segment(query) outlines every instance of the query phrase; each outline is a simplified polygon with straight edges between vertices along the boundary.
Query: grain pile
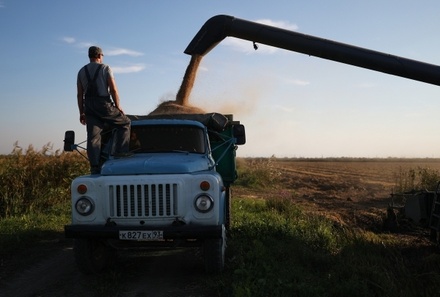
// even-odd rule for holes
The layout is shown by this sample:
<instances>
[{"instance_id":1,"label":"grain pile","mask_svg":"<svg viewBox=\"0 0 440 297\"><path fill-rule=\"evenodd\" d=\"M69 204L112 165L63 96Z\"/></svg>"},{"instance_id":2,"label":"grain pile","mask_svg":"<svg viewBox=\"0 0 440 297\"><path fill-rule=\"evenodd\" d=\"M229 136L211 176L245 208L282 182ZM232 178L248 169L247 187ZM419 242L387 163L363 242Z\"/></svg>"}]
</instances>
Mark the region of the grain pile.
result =
<instances>
[{"instance_id":1,"label":"grain pile","mask_svg":"<svg viewBox=\"0 0 440 297\"><path fill-rule=\"evenodd\" d=\"M157 108L148 115L178 114L190 114L205 113L205 111L197 107L189 105L189 97L195 81L198 68L201 61L202 57L201 55L192 55L190 62L186 70L182 83L178 92L176 96L176 100L167 101L159 104Z\"/></svg>"}]
</instances>

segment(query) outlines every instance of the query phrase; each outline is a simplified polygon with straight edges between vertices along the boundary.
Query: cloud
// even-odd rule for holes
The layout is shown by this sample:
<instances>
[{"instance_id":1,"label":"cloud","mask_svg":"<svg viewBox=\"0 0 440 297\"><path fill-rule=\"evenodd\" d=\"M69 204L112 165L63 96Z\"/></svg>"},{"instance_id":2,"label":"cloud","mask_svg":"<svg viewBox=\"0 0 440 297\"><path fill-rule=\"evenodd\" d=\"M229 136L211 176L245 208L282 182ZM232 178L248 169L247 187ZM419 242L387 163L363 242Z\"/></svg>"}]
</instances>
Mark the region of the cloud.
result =
<instances>
[{"instance_id":1,"label":"cloud","mask_svg":"<svg viewBox=\"0 0 440 297\"><path fill-rule=\"evenodd\" d=\"M70 44L72 44L76 42L75 38L71 37L63 37L62 40L67 43Z\"/></svg>"},{"instance_id":2,"label":"cloud","mask_svg":"<svg viewBox=\"0 0 440 297\"><path fill-rule=\"evenodd\" d=\"M112 56L127 55L129 56L136 57L144 55L143 53L127 49L121 48L114 48L116 49L106 50L104 51L106 56Z\"/></svg>"},{"instance_id":3,"label":"cloud","mask_svg":"<svg viewBox=\"0 0 440 297\"><path fill-rule=\"evenodd\" d=\"M77 41L77 39L75 37L66 36L61 38L61 40L67 44L74 46L76 48L85 49L95 44L89 42L85 42Z\"/></svg>"},{"instance_id":4,"label":"cloud","mask_svg":"<svg viewBox=\"0 0 440 297\"><path fill-rule=\"evenodd\" d=\"M235 51L236 51L248 54L254 53L256 51L253 46L253 43L250 41L238 39L234 37L233 38L229 37L222 41L221 45L227 46L228 47ZM276 49L276 48L264 45L258 45L258 49L259 53L272 53L277 50Z\"/></svg>"},{"instance_id":5,"label":"cloud","mask_svg":"<svg viewBox=\"0 0 440 297\"><path fill-rule=\"evenodd\" d=\"M200 65L198 69L198 71L208 72L209 71L207 67L205 66Z\"/></svg>"},{"instance_id":6,"label":"cloud","mask_svg":"<svg viewBox=\"0 0 440 297\"><path fill-rule=\"evenodd\" d=\"M254 53L267 54L272 54L280 50L279 48L257 43L258 48L259 49L255 50L253 43L250 41L239 39L234 37L234 38L229 37L222 41L221 45L224 45L236 51L242 52L248 54ZM298 26L284 21L275 21L267 19L261 19L253 22L284 29L291 31L294 31L298 30Z\"/></svg>"},{"instance_id":7,"label":"cloud","mask_svg":"<svg viewBox=\"0 0 440 297\"><path fill-rule=\"evenodd\" d=\"M95 44L88 42L79 42L75 45L80 48L87 48Z\"/></svg>"},{"instance_id":8,"label":"cloud","mask_svg":"<svg viewBox=\"0 0 440 297\"><path fill-rule=\"evenodd\" d=\"M298 26L296 24L292 24L288 22L282 21L274 21L267 19L263 19L259 20L256 20L255 22L266 25L280 28L285 29L290 31L294 31L298 30Z\"/></svg>"},{"instance_id":9,"label":"cloud","mask_svg":"<svg viewBox=\"0 0 440 297\"><path fill-rule=\"evenodd\" d=\"M125 73L123 74L130 73L136 73L141 71L145 69L146 68L145 65L141 64L136 64L138 65L126 66L112 66L112 69L114 73L120 73L118 74Z\"/></svg>"},{"instance_id":10,"label":"cloud","mask_svg":"<svg viewBox=\"0 0 440 297\"><path fill-rule=\"evenodd\" d=\"M103 48L105 56L119 56L124 55L128 56L135 57L143 56L144 54L140 52L124 48L113 48L109 49ZM93 45L96 45L97 43L78 41L73 37L72 37L67 36L62 38L62 39L65 43L73 45L79 48L87 48Z\"/></svg>"}]
</instances>

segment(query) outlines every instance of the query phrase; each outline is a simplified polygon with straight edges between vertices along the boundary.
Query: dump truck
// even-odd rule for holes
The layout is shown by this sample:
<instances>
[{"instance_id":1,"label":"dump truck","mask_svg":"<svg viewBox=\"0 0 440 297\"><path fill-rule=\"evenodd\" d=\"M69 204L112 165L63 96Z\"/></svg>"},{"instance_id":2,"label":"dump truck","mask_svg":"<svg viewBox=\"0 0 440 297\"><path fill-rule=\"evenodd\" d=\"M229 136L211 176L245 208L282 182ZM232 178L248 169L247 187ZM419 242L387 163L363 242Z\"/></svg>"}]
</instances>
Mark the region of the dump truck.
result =
<instances>
[{"instance_id":1,"label":"dump truck","mask_svg":"<svg viewBox=\"0 0 440 297\"><path fill-rule=\"evenodd\" d=\"M80 271L86 274L99 273L113 263L114 256L118 249L143 248L199 247L203 249L205 269L210 273L222 272L224 266L226 242L226 232L230 224L231 184L237 179L236 162L236 147L245 143L245 127L238 121L233 120L233 116L216 113L163 116L129 116L132 122L131 127L130 155L121 158L112 155L111 150L114 136L112 131L106 131L107 135L102 146L102 166L100 175L86 175L75 178L71 185L72 223L65 226L65 236L74 239L74 256ZM66 131L64 147L65 151L80 150L75 143L73 131Z\"/></svg>"},{"instance_id":2,"label":"dump truck","mask_svg":"<svg viewBox=\"0 0 440 297\"><path fill-rule=\"evenodd\" d=\"M114 252L119 248L134 248L192 246L203 247L205 267L208 272L220 272L224 267L226 240L226 231L230 223L230 187L237 177L235 165L235 151L238 145L245 143L245 127L230 116L215 113L211 114L157 116L132 116L132 156L125 158L116 158L112 153L112 134L103 144L103 163L100 175L87 175L75 178L71 184L72 207L72 223L65 226L65 236L75 239L74 250L75 259L81 271L87 273L95 273L103 270L112 261ZM217 15L208 20L190 42L184 54L204 56L225 38L229 36L273 46L280 48L432 84L440 85L440 66L408 59L249 21L225 15ZM79 149L74 143L74 131L67 131L65 137L65 150ZM431 217L440 217L440 201L437 195L432 203L437 206L432 208ZM440 226L440 219L430 224L438 233Z\"/></svg>"}]
</instances>

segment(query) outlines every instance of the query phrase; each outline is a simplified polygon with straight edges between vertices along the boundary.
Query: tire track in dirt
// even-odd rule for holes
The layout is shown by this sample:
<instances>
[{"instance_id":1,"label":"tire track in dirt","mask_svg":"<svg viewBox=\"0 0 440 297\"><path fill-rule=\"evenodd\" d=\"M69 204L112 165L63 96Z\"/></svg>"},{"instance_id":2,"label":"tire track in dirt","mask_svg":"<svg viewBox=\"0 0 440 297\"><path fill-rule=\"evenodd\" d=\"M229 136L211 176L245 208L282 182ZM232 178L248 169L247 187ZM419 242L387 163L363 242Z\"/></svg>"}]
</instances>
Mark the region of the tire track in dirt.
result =
<instances>
[{"instance_id":1,"label":"tire track in dirt","mask_svg":"<svg viewBox=\"0 0 440 297\"><path fill-rule=\"evenodd\" d=\"M0 283L0 297L84 297L108 296L127 297L141 297L145 296L166 297L199 297L212 296L212 292L206 292L200 285L200 279L206 279L202 258L197 252L197 249L183 249L149 250L144 251L126 250L119 252L115 267L99 275L84 275L79 272L75 263L72 247L65 247L46 256L41 260L13 276L6 282Z\"/></svg>"},{"instance_id":2,"label":"tire track in dirt","mask_svg":"<svg viewBox=\"0 0 440 297\"><path fill-rule=\"evenodd\" d=\"M206 277L204 272L203 261L198 253L198 249L170 249L164 250L132 252L124 251L118 262L123 263L121 268L128 273L126 282L119 296L124 297L140 297L144 296L167 297L197 297L210 296L211 294L204 293L200 286L200 279Z\"/></svg>"},{"instance_id":3,"label":"tire track in dirt","mask_svg":"<svg viewBox=\"0 0 440 297\"><path fill-rule=\"evenodd\" d=\"M80 296L84 297L93 296L92 292L87 292L81 285L82 281L81 276L77 272L73 257L72 248L67 247L33 265L5 284L0 292L0 296L9 297L47 296L63 296L67 297Z\"/></svg>"}]
</instances>

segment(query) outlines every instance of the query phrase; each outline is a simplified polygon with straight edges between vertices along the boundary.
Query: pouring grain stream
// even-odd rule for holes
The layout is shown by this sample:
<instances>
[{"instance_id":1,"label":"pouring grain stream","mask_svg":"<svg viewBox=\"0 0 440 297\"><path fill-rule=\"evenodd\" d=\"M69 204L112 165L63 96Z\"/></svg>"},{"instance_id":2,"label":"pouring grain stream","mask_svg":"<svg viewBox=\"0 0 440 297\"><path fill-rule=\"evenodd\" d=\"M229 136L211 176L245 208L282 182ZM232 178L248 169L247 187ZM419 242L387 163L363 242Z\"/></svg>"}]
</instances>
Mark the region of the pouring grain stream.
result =
<instances>
[{"instance_id":1,"label":"pouring grain stream","mask_svg":"<svg viewBox=\"0 0 440 297\"><path fill-rule=\"evenodd\" d=\"M205 111L197 107L189 105L189 98L195 81L198 68L201 61L202 57L201 55L192 55L189 65L187 67L182 83L176 96L176 100L167 101L159 104L157 108L148 115L174 114L184 114L205 113Z\"/></svg>"}]
</instances>

